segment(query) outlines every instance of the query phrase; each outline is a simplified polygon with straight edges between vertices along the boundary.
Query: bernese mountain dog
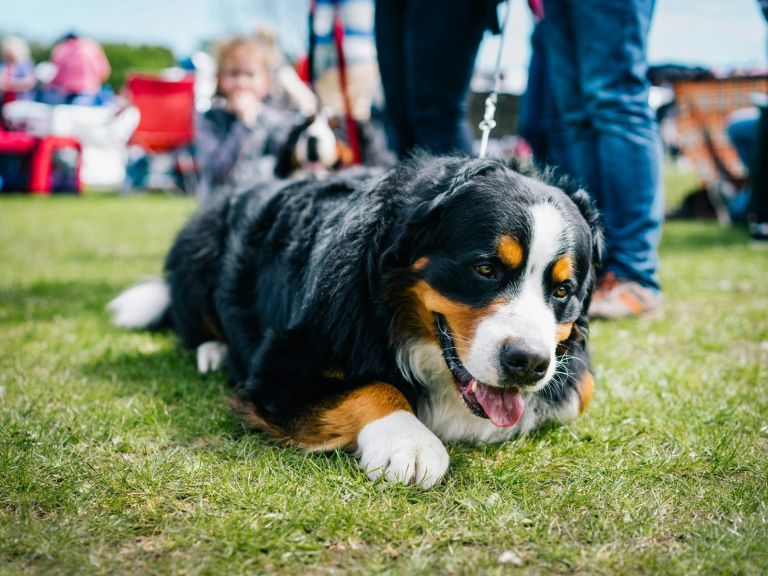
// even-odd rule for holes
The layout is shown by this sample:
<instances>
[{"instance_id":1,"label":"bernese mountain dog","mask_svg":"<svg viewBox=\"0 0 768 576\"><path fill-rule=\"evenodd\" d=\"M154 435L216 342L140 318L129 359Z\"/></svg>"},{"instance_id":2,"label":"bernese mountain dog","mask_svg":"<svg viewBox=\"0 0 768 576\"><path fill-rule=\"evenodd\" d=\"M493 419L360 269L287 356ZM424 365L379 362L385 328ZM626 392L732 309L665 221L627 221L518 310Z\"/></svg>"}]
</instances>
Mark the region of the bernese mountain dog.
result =
<instances>
[{"instance_id":1,"label":"bernese mountain dog","mask_svg":"<svg viewBox=\"0 0 768 576\"><path fill-rule=\"evenodd\" d=\"M334 170L338 170L345 162L349 163L351 152L337 137L326 116L320 114L305 119L302 123L296 125L290 133L278 156L274 173L276 178L306 177L312 174L316 176L324 177Z\"/></svg>"},{"instance_id":2,"label":"bernese mountain dog","mask_svg":"<svg viewBox=\"0 0 768 576\"><path fill-rule=\"evenodd\" d=\"M351 146L345 141L348 135L343 119L332 116L331 112L324 111L307 118L293 128L277 156L277 160L274 172L275 178L295 178L306 177L311 175L320 179L327 177L333 172L343 170L355 164L355 154ZM367 166L392 168L396 162L393 154L389 151L383 129L372 121L357 123L353 126L360 150L360 163Z\"/></svg>"},{"instance_id":3,"label":"bernese mountain dog","mask_svg":"<svg viewBox=\"0 0 768 576\"><path fill-rule=\"evenodd\" d=\"M445 474L450 461L443 441L500 442L552 421L562 422L576 417L590 402L593 386L586 343L588 310L601 243L597 214L586 192L536 174L525 175L491 159L419 156L385 173L370 169L348 170L324 180L300 180L266 183L198 212L180 232L165 262L165 277L129 288L109 304L117 326L147 328L169 322L187 348L196 349L200 372L227 364L246 421L279 440L314 452L342 448L354 451L368 477L431 487Z\"/></svg>"}]
</instances>

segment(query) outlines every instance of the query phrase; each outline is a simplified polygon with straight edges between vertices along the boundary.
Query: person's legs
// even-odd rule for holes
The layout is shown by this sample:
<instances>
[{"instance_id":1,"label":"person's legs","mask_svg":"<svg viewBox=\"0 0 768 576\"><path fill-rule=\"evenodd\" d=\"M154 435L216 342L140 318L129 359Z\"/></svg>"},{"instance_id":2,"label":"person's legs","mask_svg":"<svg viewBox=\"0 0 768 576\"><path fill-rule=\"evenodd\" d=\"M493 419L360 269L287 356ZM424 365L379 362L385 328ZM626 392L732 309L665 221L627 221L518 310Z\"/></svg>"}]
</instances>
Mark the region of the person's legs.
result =
<instances>
[{"instance_id":1,"label":"person's legs","mask_svg":"<svg viewBox=\"0 0 768 576\"><path fill-rule=\"evenodd\" d=\"M560 0L546 1L545 2L545 19L539 26L546 54L545 65L545 81L552 93L554 114L558 120L552 125L549 137L549 162L587 188L600 207L601 201L596 196L600 191L590 184L589 180L594 171L582 163L586 160L592 165L588 152L594 149L593 134L586 119L586 104L583 98L579 75L580 61L576 48L576 40L573 29L570 4Z\"/></svg>"},{"instance_id":2,"label":"person's legs","mask_svg":"<svg viewBox=\"0 0 768 576\"><path fill-rule=\"evenodd\" d=\"M726 129L729 138L732 143L745 167L749 170L754 160L754 156L757 146L758 132L759 112L757 108L739 109L730 115Z\"/></svg>"},{"instance_id":3,"label":"person's legs","mask_svg":"<svg viewBox=\"0 0 768 576\"><path fill-rule=\"evenodd\" d=\"M560 157L558 152L553 150L556 145L555 134L559 134L558 117L547 69L547 47L544 36L544 29L547 24L546 20L537 23L531 38L531 45L532 53L528 71L528 81L526 90L522 98L518 126L520 134L530 144L535 160L540 163L551 165L555 164Z\"/></svg>"},{"instance_id":4,"label":"person's legs","mask_svg":"<svg viewBox=\"0 0 768 576\"><path fill-rule=\"evenodd\" d=\"M567 143L578 156L568 167L574 176L583 182L594 196L603 217L606 239L604 271L652 290L658 290L657 268L658 262L657 250L663 215L660 175L661 146L655 119L648 104L648 83L646 77L646 41L654 4L653 0L627 0L621 3L607 0L547 1L544 10L553 23L552 68L556 96L563 109L563 118L567 125ZM557 73L569 66L575 71L577 88L569 79L557 81Z\"/></svg>"},{"instance_id":5,"label":"person's legs","mask_svg":"<svg viewBox=\"0 0 768 576\"><path fill-rule=\"evenodd\" d=\"M759 112L757 108L742 108L731 113L726 123L726 132L750 178L757 150L758 134ZM716 195L712 202L717 211L721 206L727 210L728 217L731 222L742 223L747 221L748 213L752 195L750 184L740 189L735 189L727 183L720 183L713 190Z\"/></svg>"},{"instance_id":6,"label":"person's legs","mask_svg":"<svg viewBox=\"0 0 768 576\"><path fill-rule=\"evenodd\" d=\"M752 196L749 215L750 219L750 230L753 240L764 246L768 244L768 108L761 108L761 113L757 129L757 139L755 152L750 172L750 179L752 190Z\"/></svg>"},{"instance_id":7,"label":"person's legs","mask_svg":"<svg viewBox=\"0 0 768 576\"><path fill-rule=\"evenodd\" d=\"M530 42L531 46L531 57L528 68L528 76L526 90L521 99L518 123L518 129L520 134L530 145L535 158L539 161L545 162L548 156L546 142L548 134L544 125L542 105L546 88L545 76L544 43L542 36L542 24L538 22L535 26Z\"/></svg>"},{"instance_id":8,"label":"person's legs","mask_svg":"<svg viewBox=\"0 0 768 576\"><path fill-rule=\"evenodd\" d=\"M379 67L386 104L386 113L394 138L393 147L400 158L415 146L415 139L408 112L408 104L410 97L406 80L409 63L405 50L406 8L409 0L384 0L375 3L375 22L376 42Z\"/></svg>"},{"instance_id":9,"label":"person's legs","mask_svg":"<svg viewBox=\"0 0 768 576\"><path fill-rule=\"evenodd\" d=\"M485 16L486 3L467 0L419 0L409 2L406 16L405 45L408 58L407 79L409 90L409 116L415 135L416 145L435 153L472 152L472 138L466 116L470 81L478 48L487 23Z\"/></svg>"}]
</instances>

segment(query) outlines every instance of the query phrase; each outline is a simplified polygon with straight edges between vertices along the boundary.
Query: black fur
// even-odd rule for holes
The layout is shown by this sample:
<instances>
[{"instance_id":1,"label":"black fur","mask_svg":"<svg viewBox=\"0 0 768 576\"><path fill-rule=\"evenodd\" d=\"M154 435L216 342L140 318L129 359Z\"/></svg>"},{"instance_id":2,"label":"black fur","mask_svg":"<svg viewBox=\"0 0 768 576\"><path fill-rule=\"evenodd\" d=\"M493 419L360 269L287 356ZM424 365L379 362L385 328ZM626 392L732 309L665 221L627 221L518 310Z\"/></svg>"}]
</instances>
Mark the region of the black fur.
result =
<instances>
[{"instance_id":1,"label":"black fur","mask_svg":"<svg viewBox=\"0 0 768 576\"><path fill-rule=\"evenodd\" d=\"M580 327L562 347L573 356L571 386L584 369L581 360L586 360L586 312L594 278L591 263L601 249L597 215L585 192L532 183L497 161L419 156L384 175L371 169L350 170L325 181L313 180L264 184L195 215L180 233L165 263L171 290L173 324L185 345L192 348L208 340L223 339L229 343L231 378L244 397L255 404L266 418L283 424L300 417L305 409L331 396L377 380L395 385L413 405L421 391L407 381L396 364L395 348L409 336L408 314L399 296L421 277L452 300L480 307L494 297L500 288L462 275L460 264L486 250L495 236L511 227L522 230L529 224L519 219L520 207L547 196L578 224L578 287L567 307L557 313L561 320L576 321ZM421 272L410 267L425 254L430 256L430 266ZM555 401L564 393L562 388L546 387L542 395ZM343 370L344 379L327 377L327 373Z\"/></svg>"}]
</instances>

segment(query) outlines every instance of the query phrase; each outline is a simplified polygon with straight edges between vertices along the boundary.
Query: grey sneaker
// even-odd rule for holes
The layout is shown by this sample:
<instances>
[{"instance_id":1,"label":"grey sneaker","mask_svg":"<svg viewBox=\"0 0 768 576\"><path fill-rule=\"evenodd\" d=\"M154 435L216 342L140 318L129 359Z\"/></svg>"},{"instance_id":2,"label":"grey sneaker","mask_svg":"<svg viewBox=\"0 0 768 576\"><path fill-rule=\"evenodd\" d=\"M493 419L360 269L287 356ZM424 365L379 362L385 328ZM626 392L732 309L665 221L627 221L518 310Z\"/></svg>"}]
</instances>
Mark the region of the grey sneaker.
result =
<instances>
[{"instance_id":1,"label":"grey sneaker","mask_svg":"<svg viewBox=\"0 0 768 576\"><path fill-rule=\"evenodd\" d=\"M617 278L613 273L609 272L600 278L589 309L588 314L591 319L606 319L611 320L627 318L658 317L663 315L662 299L661 295L632 281Z\"/></svg>"}]
</instances>

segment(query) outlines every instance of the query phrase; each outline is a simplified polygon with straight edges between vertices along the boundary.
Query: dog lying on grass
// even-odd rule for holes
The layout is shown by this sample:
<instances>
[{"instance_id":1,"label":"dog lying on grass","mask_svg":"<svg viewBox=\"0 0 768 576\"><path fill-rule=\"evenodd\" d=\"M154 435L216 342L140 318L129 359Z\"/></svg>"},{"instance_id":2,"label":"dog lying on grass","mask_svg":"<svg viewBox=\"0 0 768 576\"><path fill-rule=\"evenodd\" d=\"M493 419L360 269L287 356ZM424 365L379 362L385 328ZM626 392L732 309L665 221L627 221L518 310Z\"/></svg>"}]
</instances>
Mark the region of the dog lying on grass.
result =
<instances>
[{"instance_id":1,"label":"dog lying on grass","mask_svg":"<svg viewBox=\"0 0 768 576\"><path fill-rule=\"evenodd\" d=\"M203 372L227 365L247 421L280 441L314 451L342 448L354 451L367 476L429 487L440 481L450 463L443 441L500 442L547 422L571 420L584 410L591 397L593 383L586 346L588 310L601 241L597 215L585 191L561 188L539 175L523 175L494 160L420 156L384 174L371 170L347 171L322 181L302 180L264 184L197 213L180 232L165 262L165 278L129 288L109 304L117 326L143 329L170 323L186 347L197 350L198 369Z\"/></svg>"}]
</instances>

